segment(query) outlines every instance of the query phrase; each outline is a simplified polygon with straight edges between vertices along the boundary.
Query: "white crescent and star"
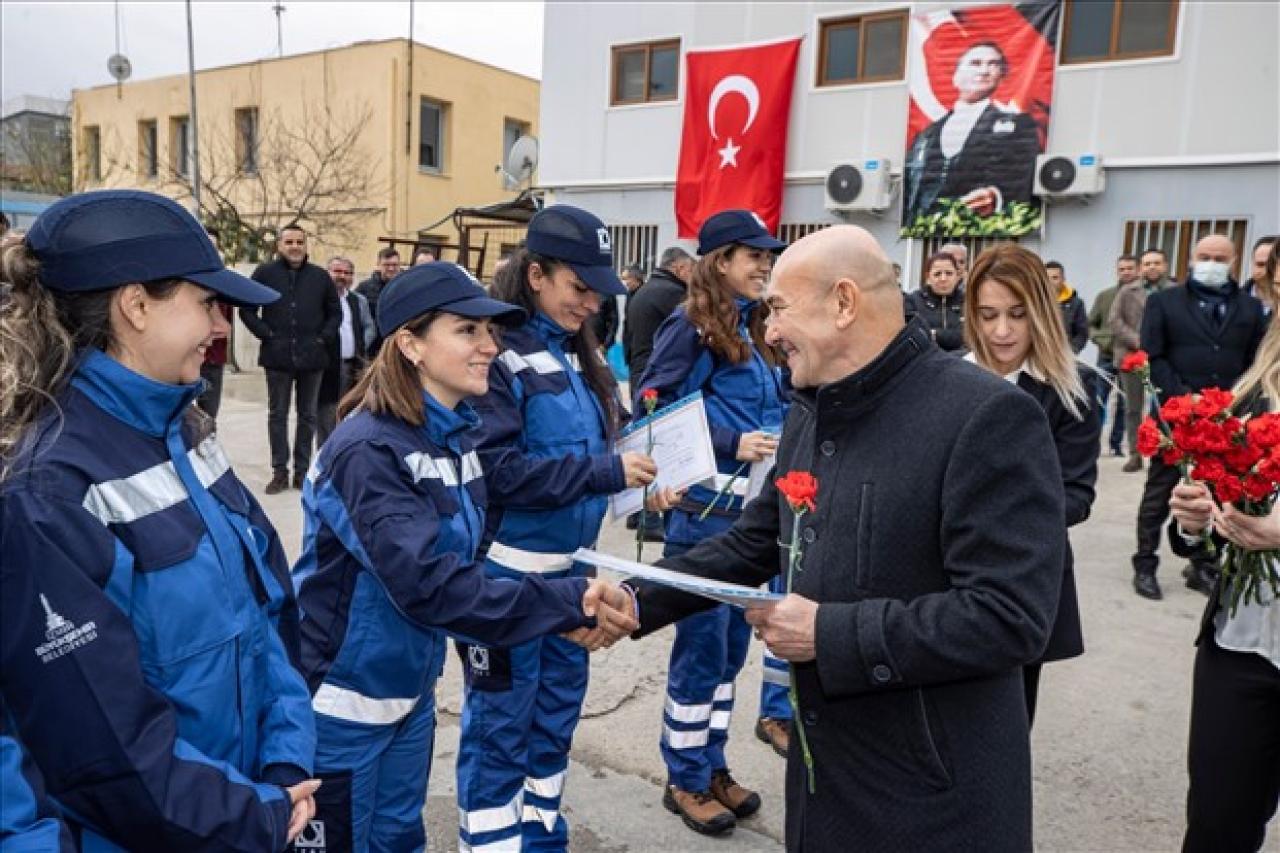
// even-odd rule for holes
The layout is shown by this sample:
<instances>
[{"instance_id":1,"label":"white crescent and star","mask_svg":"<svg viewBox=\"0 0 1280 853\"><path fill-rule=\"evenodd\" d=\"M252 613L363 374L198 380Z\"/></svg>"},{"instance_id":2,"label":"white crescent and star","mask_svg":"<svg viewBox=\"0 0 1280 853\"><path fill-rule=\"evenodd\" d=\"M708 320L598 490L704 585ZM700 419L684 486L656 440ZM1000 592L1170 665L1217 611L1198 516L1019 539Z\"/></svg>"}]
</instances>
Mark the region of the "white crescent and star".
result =
<instances>
[{"instance_id":1,"label":"white crescent and star","mask_svg":"<svg viewBox=\"0 0 1280 853\"><path fill-rule=\"evenodd\" d=\"M713 89L708 104L708 123L712 138L718 141L719 137L716 128L716 113L720 102L726 95L737 92L746 100L748 108L747 120L741 132L745 134L751 126L758 112L760 98L757 86L748 76L737 74L723 77ZM718 168L722 169L730 165L737 167L736 156L742 147L734 144L732 137L728 137L725 147L717 150L722 160Z\"/></svg>"}]
</instances>

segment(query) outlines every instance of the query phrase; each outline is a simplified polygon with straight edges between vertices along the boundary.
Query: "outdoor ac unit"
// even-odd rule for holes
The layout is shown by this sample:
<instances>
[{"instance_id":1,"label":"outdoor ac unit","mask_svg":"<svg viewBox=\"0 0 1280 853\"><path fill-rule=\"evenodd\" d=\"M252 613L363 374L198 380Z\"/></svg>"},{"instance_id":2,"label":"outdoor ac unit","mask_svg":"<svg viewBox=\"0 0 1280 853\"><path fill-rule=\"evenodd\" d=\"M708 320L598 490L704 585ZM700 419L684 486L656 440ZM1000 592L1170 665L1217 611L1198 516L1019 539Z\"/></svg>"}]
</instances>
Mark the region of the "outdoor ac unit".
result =
<instances>
[{"instance_id":1,"label":"outdoor ac unit","mask_svg":"<svg viewBox=\"0 0 1280 853\"><path fill-rule=\"evenodd\" d=\"M825 183L825 206L827 210L835 212L864 211L881 211L887 209L891 202L890 160L884 158L853 161L836 165L828 172Z\"/></svg>"},{"instance_id":2,"label":"outdoor ac unit","mask_svg":"<svg viewBox=\"0 0 1280 853\"><path fill-rule=\"evenodd\" d=\"M1053 154L1042 154L1037 157L1034 192L1038 196L1052 198L1095 195L1103 192L1105 185L1105 175L1100 154L1084 154L1073 156Z\"/></svg>"}]
</instances>

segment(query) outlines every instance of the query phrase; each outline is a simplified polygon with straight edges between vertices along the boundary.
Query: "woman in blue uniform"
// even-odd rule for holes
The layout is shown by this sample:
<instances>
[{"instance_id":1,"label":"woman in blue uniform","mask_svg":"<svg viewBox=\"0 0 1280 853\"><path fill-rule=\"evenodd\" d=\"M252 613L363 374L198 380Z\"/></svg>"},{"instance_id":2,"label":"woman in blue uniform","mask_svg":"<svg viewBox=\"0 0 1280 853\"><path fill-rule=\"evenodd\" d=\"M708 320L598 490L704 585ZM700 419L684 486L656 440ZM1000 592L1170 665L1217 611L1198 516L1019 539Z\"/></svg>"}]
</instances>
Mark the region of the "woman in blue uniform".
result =
<instances>
[{"instance_id":1,"label":"woman in blue uniform","mask_svg":"<svg viewBox=\"0 0 1280 853\"><path fill-rule=\"evenodd\" d=\"M478 447L490 500L485 569L493 578L581 578L587 570L570 557L578 547L595 545L610 493L651 483L657 471L651 459L639 453L613 454L610 442L626 415L615 384L586 321L598 310L601 299L626 292L614 271L608 231L596 217L572 206L554 205L536 214L528 226L526 245L497 276L493 295L527 309L529 321L503 335L504 349L492 366L488 393L474 402L481 419ZM461 849L564 850L569 828L559 812L569 750L589 678L586 653L559 637L550 636L505 648L461 644L467 684L457 771Z\"/></svg>"},{"instance_id":2,"label":"woman in blue uniform","mask_svg":"<svg viewBox=\"0 0 1280 853\"><path fill-rule=\"evenodd\" d=\"M1058 607L1047 648L1039 660L1024 667L1024 685L1029 721L1034 721L1042 663L1083 655L1084 647L1068 529L1087 520L1094 502L1101 422L1095 410L1096 397L1087 394L1058 307L1056 290L1039 258L1030 251L1011 244L988 249L977 258L971 272L965 306L966 342L976 363L1014 383L1037 400L1046 413L1058 453L1065 495L1064 538L1066 542L1064 569Z\"/></svg>"},{"instance_id":3,"label":"woman in blue uniform","mask_svg":"<svg viewBox=\"0 0 1280 853\"><path fill-rule=\"evenodd\" d=\"M786 409L779 359L764 341L765 306L760 302L776 251L784 247L750 210L725 210L707 219L699 232L699 259L690 281L687 300L660 327L646 372L634 386L636 393L655 388L662 405L698 391L702 392L719 472L713 488L695 485L667 518L664 556L680 555L701 540L727 530L742 511L751 463L763 462L775 453ZM669 773L663 804L697 832L720 835L760 808L760 796L736 783L729 773L724 753L734 696L734 682L745 660L751 634L740 609L722 605L679 622L671 655L661 748ZM784 661L765 659L782 697L765 686L763 716L788 719L783 683L788 672Z\"/></svg>"},{"instance_id":4,"label":"woman in blue uniform","mask_svg":"<svg viewBox=\"0 0 1280 853\"><path fill-rule=\"evenodd\" d=\"M238 305L267 304L278 295L226 268L197 220L170 199L136 191L102 191L63 198L41 215L23 241L4 248L0 334L0 657L4 678L0 681L1 831L21 835L15 817L49 833L52 813L71 824L83 849L279 851L312 816L314 729L306 686L291 662L297 651L297 615L283 552L270 522L233 472L206 418L193 404L203 388L199 370L207 347L229 330L214 298ZM62 849L74 849L71 835L60 831ZM42 787L57 803L40 802Z\"/></svg>"},{"instance_id":5,"label":"woman in blue uniform","mask_svg":"<svg viewBox=\"0 0 1280 853\"><path fill-rule=\"evenodd\" d=\"M484 528L485 480L470 437L479 420L464 398L486 392L490 365L499 351L493 335L497 325L519 323L525 316L521 308L491 299L467 272L453 263L433 262L411 268L390 283L379 300L378 325L384 344L362 380L339 405L340 422L304 483L305 528L303 553L295 569L302 612L302 660L318 722L317 769L323 779L319 828L329 848L405 852L424 848L423 813L435 726L434 684L443 667L447 633L480 642L514 646L545 634L574 631L588 625L606 585L581 578L489 579L475 559ZM630 605L627 595L615 586L608 595L616 606ZM629 621L616 629L615 638L635 625Z\"/></svg>"}]
</instances>

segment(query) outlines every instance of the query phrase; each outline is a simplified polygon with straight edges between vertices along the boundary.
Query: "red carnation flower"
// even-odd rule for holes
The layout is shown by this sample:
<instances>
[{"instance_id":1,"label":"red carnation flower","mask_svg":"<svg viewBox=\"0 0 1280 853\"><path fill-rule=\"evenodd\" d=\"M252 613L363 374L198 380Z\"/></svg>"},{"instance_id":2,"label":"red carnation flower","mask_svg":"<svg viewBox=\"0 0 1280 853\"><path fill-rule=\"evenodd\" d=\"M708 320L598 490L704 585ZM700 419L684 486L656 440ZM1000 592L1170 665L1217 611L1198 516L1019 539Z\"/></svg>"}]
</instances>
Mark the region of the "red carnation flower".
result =
<instances>
[{"instance_id":1,"label":"red carnation flower","mask_svg":"<svg viewBox=\"0 0 1280 853\"><path fill-rule=\"evenodd\" d=\"M1120 371L1125 373L1141 371L1148 368L1149 364L1149 359L1148 354L1144 351L1139 349L1132 352L1125 356L1120 365Z\"/></svg>"},{"instance_id":2,"label":"red carnation flower","mask_svg":"<svg viewBox=\"0 0 1280 853\"><path fill-rule=\"evenodd\" d=\"M1222 503L1234 503L1244 497L1244 489L1239 480L1229 477L1217 481L1213 484L1214 492L1218 499Z\"/></svg>"},{"instance_id":3,"label":"red carnation flower","mask_svg":"<svg viewBox=\"0 0 1280 853\"><path fill-rule=\"evenodd\" d=\"M1191 395L1182 395L1168 400L1160 407L1160 413L1163 420L1171 425L1185 424L1192 418L1194 404Z\"/></svg>"},{"instance_id":4,"label":"red carnation flower","mask_svg":"<svg viewBox=\"0 0 1280 853\"><path fill-rule=\"evenodd\" d=\"M1262 451L1269 450L1280 445L1280 414L1269 412L1249 419L1246 424L1248 443Z\"/></svg>"},{"instance_id":5,"label":"red carnation flower","mask_svg":"<svg viewBox=\"0 0 1280 853\"><path fill-rule=\"evenodd\" d=\"M1207 388L1200 392L1194 406L1194 414L1203 418L1213 418L1230 408L1234 401L1234 397L1231 392L1216 388Z\"/></svg>"},{"instance_id":6,"label":"red carnation flower","mask_svg":"<svg viewBox=\"0 0 1280 853\"><path fill-rule=\"evenodd\" d=\"M1199 459L1191 473L1192 479L1203 482L1215 482L1228 476L1228 471L1220 458L1210 456Z\"/></svg>"},{"instance_id":7,"label":"red carnation flower","mask_svg":"<svg viewBox=\"0 0 1280 853\"><path fill-rule=\"evenodd\" d=\"M1261 502L1270 497L1275 489L1275 484L1265 478L1252 473L1243 480L1243 488L1246 496L1250 501Z\"/></svg>"},{"instance_id":8,"label":"red carnation flower","mask_svg":"<svg viewBox=\"0 0 1280 853\"><path fill-rule=\"evenodd\" d=\"M1137 450L1142 456L1150 458L1158 452L1163 439L1160 429L1152 418L1148 417L1140 424L1137 434Z\"/></svg>"},{"instance_id":9,"label":"red carnation flower","mask_svg":"<svg viewBox=\"0 0 1280 853\"><path fill-rule=\"evenodd\" d=\"M791 471L785 477L779 478L775 481L775 485L787 500L793 512L797 514L804 511L812 511L816 509L816 496L818 488L818 481L811 473L803 471Z\"/></svg>"}]
</instances>

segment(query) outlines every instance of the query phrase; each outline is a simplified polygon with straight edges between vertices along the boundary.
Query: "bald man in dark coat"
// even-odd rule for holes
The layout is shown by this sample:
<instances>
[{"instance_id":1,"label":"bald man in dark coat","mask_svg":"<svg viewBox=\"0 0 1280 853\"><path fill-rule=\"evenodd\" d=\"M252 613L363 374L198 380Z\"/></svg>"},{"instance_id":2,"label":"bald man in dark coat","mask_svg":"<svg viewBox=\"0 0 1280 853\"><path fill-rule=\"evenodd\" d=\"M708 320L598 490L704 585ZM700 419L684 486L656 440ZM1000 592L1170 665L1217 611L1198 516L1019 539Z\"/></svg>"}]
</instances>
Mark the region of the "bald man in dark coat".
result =
<instances>
[{"instance_id":1,"label":"bald man in dark coat","mask_svg":"<svg viewBox=\"0 0 1280 853\"><path fill-rule=\"evenodd\" d=\"M819 480L816 510L802 517L803 562L784 601L747 614L772 652L791 662L816 779L809 791L799 738L792 737L786 777L786 846L789 851L1024 851L1032 849L1031 761L1021 668L1043 653L1057 606L1064 556L1062 480L1049 427L1040 405L1020 388L937 349L916 320L906 325L890 262L867 231L839 225L798 241L778 261L766 296L771 309L767 339L785 353L797 393L782 435L775 477L806 470ZM786 568L779 542L790 540L793 515L771 483L730 530L661 565L690 574L758 586ZM667 588L636 582L642 636L712 603Z\"/></svg>"}]
</instances>

